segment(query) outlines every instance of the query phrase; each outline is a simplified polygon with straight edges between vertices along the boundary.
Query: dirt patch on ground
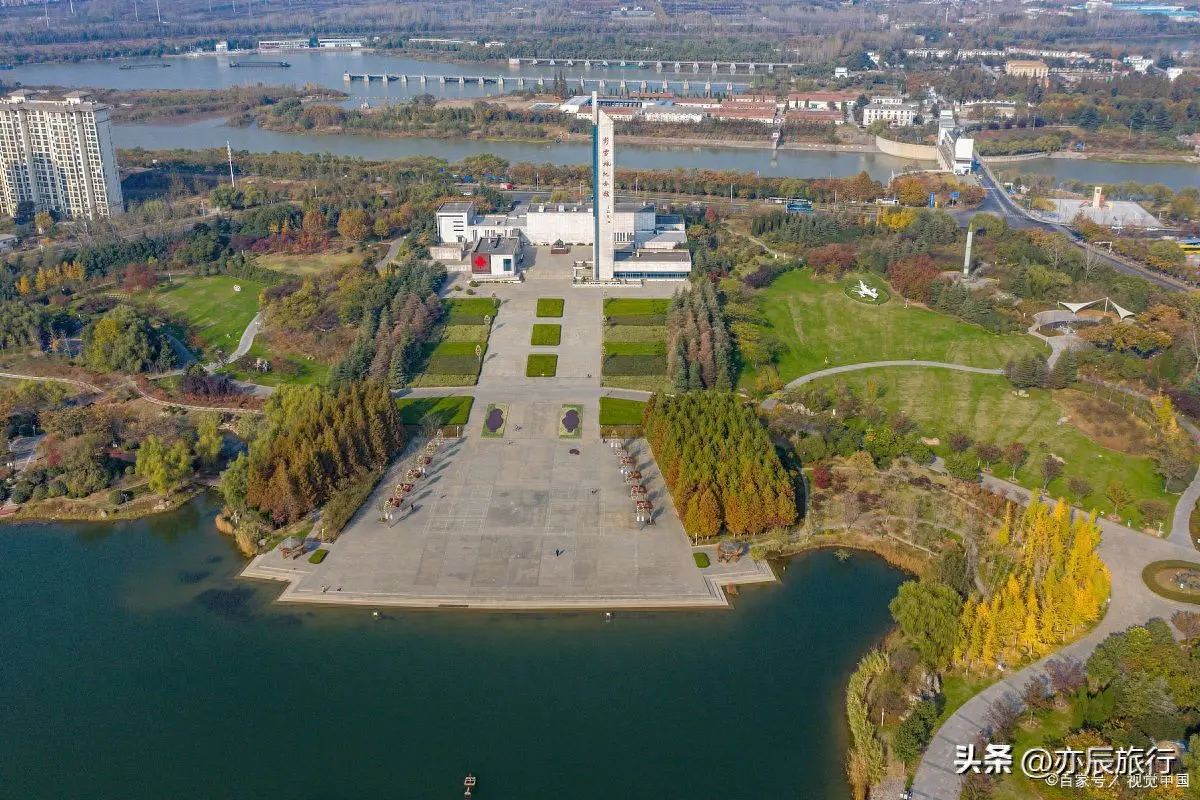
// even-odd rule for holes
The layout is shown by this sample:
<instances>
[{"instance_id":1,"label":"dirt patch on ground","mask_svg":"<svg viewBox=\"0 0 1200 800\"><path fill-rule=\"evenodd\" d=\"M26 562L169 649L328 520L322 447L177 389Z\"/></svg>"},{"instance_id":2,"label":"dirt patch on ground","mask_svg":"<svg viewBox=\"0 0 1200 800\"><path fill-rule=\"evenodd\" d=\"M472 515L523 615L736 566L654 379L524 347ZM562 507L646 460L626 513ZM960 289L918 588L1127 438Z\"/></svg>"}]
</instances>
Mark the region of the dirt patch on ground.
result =
<instances>
[{"instance_id":1,"label":"dirt patch on ground","mask_svg":"<svg viewBox=\"0 0 1200 800\"><path fill-rule=\"evenodd\" d=\"M1157 571L1154 575L1155 582L1165 588L1188 595L1200 597L1200 569L1190 568L1169 567Z\"/></svg>"},{"instance_id":2,"label":"dirt patch on ground","mask_svg":"<svg viewBox=\"0 0 1200 800\"><path fill-rule=\"evenodd\" d=\"M1065 390L1054 394L1056 401L1070 422L1089 438L1107 448L1135 456L1147 455L1153 438L1149 426L1126 411L1117 404L1074 390Z\"/></svg>"}]
</instances>

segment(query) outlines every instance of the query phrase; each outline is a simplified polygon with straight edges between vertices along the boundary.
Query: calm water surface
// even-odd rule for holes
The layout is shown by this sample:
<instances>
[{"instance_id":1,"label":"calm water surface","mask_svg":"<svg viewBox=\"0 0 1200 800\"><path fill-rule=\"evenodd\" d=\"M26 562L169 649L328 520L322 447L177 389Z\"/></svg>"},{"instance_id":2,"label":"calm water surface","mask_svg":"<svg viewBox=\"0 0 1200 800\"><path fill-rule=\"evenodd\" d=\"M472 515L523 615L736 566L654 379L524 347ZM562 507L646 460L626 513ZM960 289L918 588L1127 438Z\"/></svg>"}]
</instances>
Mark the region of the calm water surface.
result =
<instances>
[{"instance_id":1,"label":"calm water surface","mask_svg":"<svg viewBox=\"0 0 1200 800\"><path fill-rule=\"evenodd\" d=\"M147 88L211 88L259 84L300 86L310 84L347 90L354 97L379 102L405 101L426 92L438 97L485 97L501 93L496 85L420 83L342 82L343 72L423 75L496 75L552 78L557 69L547 66L510 68L504 63L442 63L364 52L296 53L165 59L171 68L119 70L120 62L91 62L83 64L41 64L21 66L5 74L5 80L34 85L89 86L124 89ZM515 162L589 163L591 149L585 144L535 144L428 139L396 139L361 136L319 136L279 134L256 129L228 129L220 119L181 126L145 125L117 127L115 134L117 147L219 147L228 140L236 147L257 152L287 151L322 152L371 158L389 158L417 154L438 155L452 160L489 151ZM619 153L622 168L709 168L759 171L763 174L798 177L849 176L864 169L881 181L913 163L879 154L780 152L776 158L769 151L726 148L641 147L623 144ZM1043 159L1011 165L1027 171L1108 184L1129 180L1164 184L1174 189L1200 185L1200 165L1145 165L1090 161ZM681 80L688 79L692 93L702 92L704 80L713 80L713 91L723 91L728 81L747 81L748 75L730 77L727 72L713 78L706 64L699 75L689 74L690 63L684 65L685 72L677 76L670 61L662 74L653 69L561 67L569 77L606 78L615 92L618 80L649 81L657 90L666 79L672 92L682 92ZM291 69L233 69L228 64L237 59L289 61Z\"/></svg>"},{"instance_id":2,"label":"calm water surface","mask_svg":"<svg viewBox=\"0 0 1200 800\"><path fill-rule=\"evenodd\" d=\"M231 128L220 118L183 125L144 124L114 127L114 139L118 148L143 147L149 149L223 147L228 140L234 148L258 152L279 152L328 153L372 159L393 159L413 155L432 155L454 162L472 154L491 153L516 163L590 164L591 146L586 142L540 143L351 135L303 135L272 132L255 127ZM866 169L876 179L888 180L893 171L900 172L909 162L881 154L782 151L773 155L769 149L650 146L620 144L617 156L621 169L669 169L674 168L727 169L781 176L838 177L854 175Z\"/></svg>"},{"instance_id":3,"label":"calm water surface","mask_svg":"<svg viewBox=\"0 0 1200 800\"><path fill-rule=\"evenodd\" d=\"M211 526L216 503L204 498L170 516L117 525L0 526L0 640L5 644L0 664L0 797L243 798L458 798L466 771L480 775L479 800L655 798L845 798L843 688L855 662L889 627L887 604L904 576L874 557L857 555L843 564L826 551L793 560L781 585L744 592L731 612L619 614L606 624L600 614L527 616L388 612L376 622L369 612L272 606L278 587L234 580L242 561Z\"/></svg>"}]
</instances>

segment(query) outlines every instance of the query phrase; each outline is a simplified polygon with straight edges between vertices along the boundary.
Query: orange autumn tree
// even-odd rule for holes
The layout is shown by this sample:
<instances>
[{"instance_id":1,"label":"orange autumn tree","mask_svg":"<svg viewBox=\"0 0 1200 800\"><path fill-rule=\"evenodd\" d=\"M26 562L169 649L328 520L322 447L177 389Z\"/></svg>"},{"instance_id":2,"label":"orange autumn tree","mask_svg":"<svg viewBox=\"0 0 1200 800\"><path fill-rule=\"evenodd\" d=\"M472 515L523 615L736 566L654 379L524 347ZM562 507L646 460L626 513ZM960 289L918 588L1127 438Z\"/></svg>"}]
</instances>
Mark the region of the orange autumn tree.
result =
<instances>
[{"instance_id":1,"label":"orange autumn tree","mask_svg":"<svg viewBox=\"0 0 1200 800\"><path fill-rule=\"evenodd\" d=\"M644 417L646 434L688 534L695 536L712 535L724 530L734 534L758 534L774 528L793 524L798 516L792 480L779 459L769 435L752 410L730 393L704 392L671 396L657 395L648 402Z\"/></svg>"},{"instance_id":2,"label":"orange autumn tree","mask_svg":"<svg viewBox=\"0 0 1200 800\"><path fill-rule=\"evenodd\" d=\"M1010 516L993 535L992 548L1002 555L994 560L996 565L1006 565L1007 575L1001 573L988 594L970 598L964 606L960 638L955 650L955 661L969 669L994 667L1001 662L1009 665L1041 656L1057 649L1099 618L1110 589L1110 574L1097 553L1101 532L1094 516L1073 515L1061 500L1053 509L1041 503L1032 503L1016 521Z\"/></svg>"}]
</instances>

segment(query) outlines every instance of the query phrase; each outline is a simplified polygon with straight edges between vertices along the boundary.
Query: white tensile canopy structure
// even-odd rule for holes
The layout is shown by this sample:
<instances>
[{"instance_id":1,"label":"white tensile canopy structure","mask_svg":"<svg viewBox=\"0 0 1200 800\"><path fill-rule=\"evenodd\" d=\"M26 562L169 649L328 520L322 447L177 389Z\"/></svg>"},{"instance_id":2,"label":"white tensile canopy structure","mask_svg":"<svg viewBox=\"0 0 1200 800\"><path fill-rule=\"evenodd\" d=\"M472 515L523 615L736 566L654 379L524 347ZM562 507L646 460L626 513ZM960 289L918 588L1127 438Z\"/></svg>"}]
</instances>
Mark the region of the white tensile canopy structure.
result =
<instances>
[{"instance_id":1,"label":"white tensile canopy structure","mask_svg":"<svg viewBox=\"0 0 1200 800\"><path fill-rule=\"evenodd\" d=\"M1078 314L1082 310L1097 303L1104 302L1106 312L1111 307L1117 314L1119 319L1123 321L1135 315L1135 313L1120 306L1107 297L1087 302L1067 302L1059 301L1059 304L1074 314Z\"/></svg>"}]
</instances>

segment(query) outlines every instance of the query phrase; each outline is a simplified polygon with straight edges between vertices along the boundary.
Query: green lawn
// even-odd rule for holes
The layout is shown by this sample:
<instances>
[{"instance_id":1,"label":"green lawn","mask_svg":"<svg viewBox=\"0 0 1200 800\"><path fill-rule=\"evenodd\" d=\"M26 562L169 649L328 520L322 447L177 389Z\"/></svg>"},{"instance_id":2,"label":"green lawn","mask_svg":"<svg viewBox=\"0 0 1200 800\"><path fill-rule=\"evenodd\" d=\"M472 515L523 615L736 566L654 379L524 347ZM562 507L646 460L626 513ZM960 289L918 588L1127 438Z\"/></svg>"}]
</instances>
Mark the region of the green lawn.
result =
<instances>
[{"instance_id":1,"label":"green lawn","mask_svg":"<svg viewBox=\"0 0 1200 800\"><path fill-rule=\"evenodd\" d=\"M1025 444L1030 454L1017 476L1018 483L1033 489L1041 487L1040 466L1048 452L1065 459L1063 474L1048 486L1054 496L1068 496L1067 483L1071 477L1082 477L1092 485L1092 493L1081 500L1081 507L1109 512L1112 506L1103 496L1103 491L1111 482L1120 482L1139 499L1160 499L1173 508L1177 495L1164 495L1151 458L1137 457L1102 447L1069 423L1057 424L1067 413L1047 390L1030 389L1028 397L1018 397L1005 377L956 372L947 369L898 367L871 369L824 379L817 383L831 385L840 380L861 392L870 380L883 392L878 401L888 412L901 410L916 422L923 435L939 437L942 443L933 450L945 456L948 436L952 431L963 431L976 441L992 441L1003 447L1016 440ZM1140 516L1133 504L1121 509L1123 515L1138 522ZM1006 480L1011 472L1003 465L995 465L993 473Z\"/></svg>"},{"instance_id":2,"label":"green lawn","mask_svg":"<svg viewBox=\"0 0 1200 800\"><path fill-rule=\"evenodd\" d=\"M431 357L446 356L469 356L475 359L477 346L485 355L487 348L487 341L463 341L447 335L433 349L430 354ZM464 326L447 326L447 331Z\"/></svg>"},{"instance_id":3,"label":"green lawn","mask_svg":"<svg viewBox=\"0 0 1200 800\"><path fill-rule=\"evenodd\" d=\"M1034 747L1055 748L1066 734L1079 728L1083 722L1082 714L1073 704L1065 709L1053 709L1034 715L1038 725L1030 730L1028 726L1029 715L1023 712L1020 717L1021 724L1017 725L1013 745L1013 752L1018 764L1024 753ZM1025 776L1020 769L1014 769L1011 774L1002 775L994 796L995 800L1038 800L1044 796L1046 784Z\"/></svg>"},{"instance_id":4,"label":"green lawn","mask_svg":"<svg viewBox=\"0 0 1200 800\"><path fill-rule=\"evenodd\" d=\"M257 256L255 262L258 266L302 277L319 274L343 265L356 262L362 259L363 253L347 253L342 250L306 255L270 254Z\"/></svg>"},{"instance_id":5,"label":"green lawn","mask_svg":"<svg viewBox=\"0 0 1200 800\"><path fill-rule=\"evenodd\" d=\"M604 341L605 355L612 356L620 355L637 356L665 356L666 347L665 340L655 341Z\"/></svg>"},{"instance_id":6,"label":"green lawn","mask_svg":"<svg viewBox=\"0 0 1200 800\"><path fill-rule=\"evenodd\" d=\"M599 425L642 425L643 412L646 405L644 401L607 397L601 396L599 410Z\"/></svg>"},{"instance_id":7,"label":"green lawn","mask_svg":"<svg viewBox=\"0 0 1200 800\"><path fill-rule=\"evenodd\" d=\"M556 373L557 360L558 356L553 354L533 354L528 356L526 373L527 377L554 377Z\"/></svg>"},{"instance_id":8,"label":"green lawn","mask_svg":"<svg viewBox=\"0 0 1200 800\"><path fill-rule=\"evenodd\" d=\"M430 420L436 421L440 425L463 425L467 423L474 400L472 396L449 396L438 398L400 398L396 400L401 422L405 424L418 425Z\"/></svg>"},{"instance_id":9,"label":"green lawn","mask_svg":"<svg viewBox=\"0 0 1200 800\"><path fill-rule=\"evenodd\" d=\"M536 312L536 316L542 318L561 318L563 314L565 302L560 298L539 298L537 302Z\"/></svg>"},{"instance_id":10,"label":"green lawn","mask_svg":"<svg viewBox=\"0 0 1200 800\"><path fill-rule=\"evenodd\" d=\"M464 298L449 298L444 301L448 309L451 323L455 323L456 318L480 318L487 316L495 317L499 306L499 301L492 298L466 297Z\"/></svg>"},{"instance_id":11,"label":"green lawn","mask_svg":"<svg viewBox=\"0 0 1200 800\"><path fill-rule=\"evenodd\" d=\"M555 324L534 324L531 336L531 345L538 346L556 346L560 344L561 338L561 325Z\"/></svg>"},{"instance_id":12,"label":"green lawn","mask_svg":"<svg viewBox=\"0 0 1200 800\"><path fill-rule=\"evenodd\" d=\"M235 379L268 386L289 385L321 385L326 384L333 365L311 360L300 354L274 352L258 336L247 354L248 359L263 358L269 361L278 358L285 358L299 365L294 373L272 371L264 373L260 373L253 370L241 370L228 364L219 371L224 374L228 374Z\"/></svg>"},{"instance_id":13,"label":"green lawn","mask_svg":"<svg viewBox=\"0 0 1200 800\"><path fill-rule=\"evenodd\" d=\"M880 360L922 359L985 367L1002 367L1013 355L1036 350L1048 352L1046 345L1024 334L995 334L939 313L914 307L906 308L898 298L878 307L864 304L849 298L840 285L815 279L807 269L787 272L759 294L759 303L772 331L784 345L777 363L779 375L785 381L826 367ZM745 369L742 378L743 385L753 385L753 371Z\"/></svg>"},{"instance_id":14,"label":"green lawn","mask_svg":"<svg viewBox=\"0 0 1200 800\"><path fill-rule=\"evenodd\" d=\"M658 315L665 314L670 304L670 299L664 298L609 298L604 301L603 312L604 316L629 316Z\"/></svg>"},{"instance_id":15,"label":"green lawn","mask_svg":"<svg viewBox=\"0 0 1200 800\"><path fill-rule=\"evenodd\" d=\"M209 349L221 348L225 353L230 353L235 349L244 330L258 310L258 296L266 284L253 281L225 276L175 278L173 282L146 293L138 293L138 299L155 303L168 311L178 314L186 319L190 328ZM234 291L234 285L241 286L241 291Z\"/></svg>"}]
</instances>

